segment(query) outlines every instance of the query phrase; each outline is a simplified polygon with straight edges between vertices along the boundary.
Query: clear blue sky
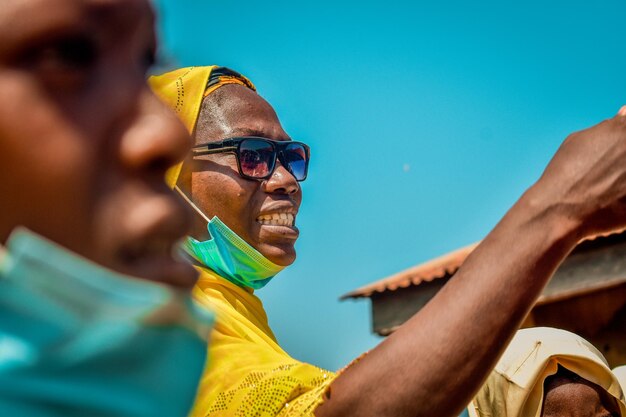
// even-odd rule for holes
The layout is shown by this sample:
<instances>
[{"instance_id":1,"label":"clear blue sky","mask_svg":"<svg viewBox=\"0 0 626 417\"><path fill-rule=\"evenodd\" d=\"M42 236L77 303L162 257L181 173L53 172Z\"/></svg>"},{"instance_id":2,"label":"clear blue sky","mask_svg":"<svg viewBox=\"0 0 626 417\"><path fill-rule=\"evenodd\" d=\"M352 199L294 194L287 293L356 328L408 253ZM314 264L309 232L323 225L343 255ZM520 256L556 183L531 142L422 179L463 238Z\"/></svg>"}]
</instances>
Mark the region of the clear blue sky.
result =
<instances>
[{"instance_id":1,"label":"clear blue sky","mask_svg":"<svg viewBox=\"0 0 626 417\"><path fill-rule=\"evenodd\" d=\"M311 144L313 158L308 179L303 185L304 201L297 222L301 232L296 263L259 292L280 342L294 357L336 370L380 341L371 332L369 301L338 302L341 294L482 238L536 178L566 135L612 116L626 100L626 4L623 0L573 1L398 1L250 1L226 2L155 0L159 12L162 41L171 66L220 64L238 70L251 78L260 93L274 106L291 137Z\"/></svg>"}]
</instances>

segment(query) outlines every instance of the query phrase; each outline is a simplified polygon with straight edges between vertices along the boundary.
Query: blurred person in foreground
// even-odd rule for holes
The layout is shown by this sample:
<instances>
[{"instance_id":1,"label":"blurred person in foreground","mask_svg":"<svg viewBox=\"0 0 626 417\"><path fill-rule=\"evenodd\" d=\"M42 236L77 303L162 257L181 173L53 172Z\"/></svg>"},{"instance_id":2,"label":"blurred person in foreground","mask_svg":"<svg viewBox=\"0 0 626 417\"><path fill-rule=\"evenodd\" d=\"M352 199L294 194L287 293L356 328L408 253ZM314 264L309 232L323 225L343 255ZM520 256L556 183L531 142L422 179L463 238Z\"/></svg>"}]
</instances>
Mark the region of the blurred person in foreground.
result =
<instances>
[{"instance_id":1,"label":"blurred person in foreground","mask_svg":"<svg viewBox=\"0 0 626 417\"><path fill-rule=\"evenodd\" d=\"M530 328L518 331L494 369L468 408L468 416L473 417L578 417L615 417L626 416L626 408L623 391L616 376L611 371L605 359L597 349L582 337L564 330L549 328Z\"/></svg>"},{"instance_id":2,"label":"blurred person in foreground","mask_svg":"<svg viewBox=\"0 0 626 417\"><path fill-rule=\"evenodd\" d=\"M293 140L283 129L273 108L258 94L250 81L233 71L217 67L196 67L180 69L149 80L155 91L178 113L195 139L194 148L182 166L170 171L169 180L198 212L185 248L201 274L194 296L218 313L210 351L210 364L200 386L193 416L345 416L374 417L456 416L470 402L554 271L575 245L586 236L626 226L626 108L615 117L569 137L551 161L541 178L524 194L430 303L378 346L337 374L292 359L278 344L270 328L262 303L253 292L267 284L278 272L296 260L294 245L299 233L295 221L302 198L300 183L307 175L309 152L307 145ZM328 238L332 240L334 231L328 230Z\"/></svg>"},{"instance_id":3,"label":"blurred person in foreground","mask_svg":"<svg viewBox=\"0 0 626 417\"><path fill-rule=\"evenodd\" d=\"M191 406L206 354L206 338L212 315L192 306L190 292L198 274L189 265L171 256L173 246L188 231L189 215L162 180L167 167L181 160L190 148L189 136L175 116L151 93L145 80L155 52L154 16L147 0L5 0L0 9L0 165L2 172L0 184L0 416L52 416L75 417L186 416Z\"/></svg>"}]
</instances>

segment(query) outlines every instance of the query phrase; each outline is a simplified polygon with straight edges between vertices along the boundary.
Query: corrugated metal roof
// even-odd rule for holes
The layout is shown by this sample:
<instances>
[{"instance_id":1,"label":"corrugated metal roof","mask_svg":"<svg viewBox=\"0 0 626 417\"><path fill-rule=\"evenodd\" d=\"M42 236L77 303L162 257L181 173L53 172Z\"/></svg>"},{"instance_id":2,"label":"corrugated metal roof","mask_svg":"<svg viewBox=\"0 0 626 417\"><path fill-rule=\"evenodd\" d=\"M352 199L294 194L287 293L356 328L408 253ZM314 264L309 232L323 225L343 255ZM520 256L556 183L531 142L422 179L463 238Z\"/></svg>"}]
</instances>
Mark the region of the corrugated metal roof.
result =
<instances>
[{"instance_id":1,"label":"corrugated metal roof","mask_svg":"<svg viewBox=\"0 0 626 417\"><path fill-rule=\"evenodd\" d=\"M419 265L413 267L343 295L340 299L370 297L374 292L393 291L399 288L405 288L411 286L418 285L426 281L430 281L450 275L454 274L465 260L478 244L478 242Z\"/></svg>"},{"instance_id":2,"label":"corrugated metal roof","mask_svg":"<svg viewBox=\"0 0 626 417\"><path fill-rule=\"evenodd\" d=\"M459 268L472 251L477 247L480 242L478 242L454 251L442 256L405 270L383 279L367 285L345 294L340 297L341 300L352 298L362 298L369 297L375 293L381 293L387 291L394 291L400 288L405 288L419 285L424 282L428 282L438 279L453 275ZM599 238L612 236L622 234L626 229L623 230L600 234L584 239L581 243L593 241Z\"/></svg>"}]
</instances>

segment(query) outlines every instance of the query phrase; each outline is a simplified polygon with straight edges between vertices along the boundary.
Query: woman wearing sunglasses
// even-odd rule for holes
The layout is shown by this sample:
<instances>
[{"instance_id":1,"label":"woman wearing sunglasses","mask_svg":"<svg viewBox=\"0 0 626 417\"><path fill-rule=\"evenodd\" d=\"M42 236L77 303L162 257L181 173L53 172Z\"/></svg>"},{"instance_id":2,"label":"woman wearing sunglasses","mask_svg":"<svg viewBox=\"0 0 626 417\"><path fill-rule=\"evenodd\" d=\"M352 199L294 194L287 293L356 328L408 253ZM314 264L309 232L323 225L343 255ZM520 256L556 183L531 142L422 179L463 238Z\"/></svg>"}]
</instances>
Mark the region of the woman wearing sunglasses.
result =
<instances>
[{"instance_id":1,"label":"woman wearing sunglasses","mask_svg":"<svg viewBox=\"0 0 626 417\"><path fill-rule=\"evenodd\" d=\"M210 366L205 372L192 415L212 417L247 416L342 416L375 417L456 416L470 401L557 266L582 237L626 225L626 166L621 159L626 152L626 113L570 137L548 166L544 175L520 199L468 259L463 267L429 304L372 351L337 374L292 359L279 347L269 325L262 304L253 293L295 260L294 244L299 233L294 223L301 201L300 181L306 179L309 154L308 146L294 141L284 131L272 107L257 94L251 82L234 71L217 67L195 67L182 69L151 79L153 89L176 111L195 138L195 147L183 165L171 170L167 179L198 213L192 235L186 240L185 250L202 274L194 295L218 314L210 350Z\"/></svg>"},{"instance_id":2,"label":"woman wearing sunglasses","mask_svg":"<svg viewBox=\"0 0 626 417\"><path fill-rule=\"evenodd\" d=\"M218 320L211 341L210 356L213 364L203 378L193 416L273 415L288 412L293 416L307 415L317 406L333 377L333 373L292 359L279 346L270 328L262 303L252 292L264 286L279 272L294 261L296 256L294 245L299 234L295 223L302 197L299 181L306 179L310 153L308 145L293 141L282 128L272 107L256 93L254 85L242 75L222 67L194 67L168 73L150 80L154 90L175 109L195 138L196 145L184 163L170 170L167 180L198 213L192 235L184 242L184 249L201 274L194 296L217 314Z\"/></svg>"}]
</instances>

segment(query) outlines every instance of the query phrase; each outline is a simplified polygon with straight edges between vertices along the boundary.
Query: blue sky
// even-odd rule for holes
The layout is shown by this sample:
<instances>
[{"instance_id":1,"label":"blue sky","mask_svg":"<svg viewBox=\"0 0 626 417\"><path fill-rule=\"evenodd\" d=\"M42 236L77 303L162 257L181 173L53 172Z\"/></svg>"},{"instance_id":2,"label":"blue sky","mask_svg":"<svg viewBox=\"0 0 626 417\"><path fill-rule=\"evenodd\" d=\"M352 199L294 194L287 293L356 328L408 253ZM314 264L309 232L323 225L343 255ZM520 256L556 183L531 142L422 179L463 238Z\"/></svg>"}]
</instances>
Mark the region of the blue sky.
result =
<instances>
[{"instance_id":1,"label":"blue sky","mask_svg":"<svg viewBox=\"0 0 626 417\"><path fill-rule=\"evenodd\" d=\"M337 301L343 293L475 241L485 236L525 189L535 181L565 136L614 115L626 101L626 3L620 0L576 1L475 2L451 1L357 1L267 1L209 2L197 0L156 0L164 55L171 66L220 64L247 74L277 111L284 126L293 138L310 144L313 155L308 180L303 184L304 200L297 222L301 232L296 263L259 292L280 342L294 357L336 370L381 340L371 333L369 301Z\"/></svg>"}]
</instances>

